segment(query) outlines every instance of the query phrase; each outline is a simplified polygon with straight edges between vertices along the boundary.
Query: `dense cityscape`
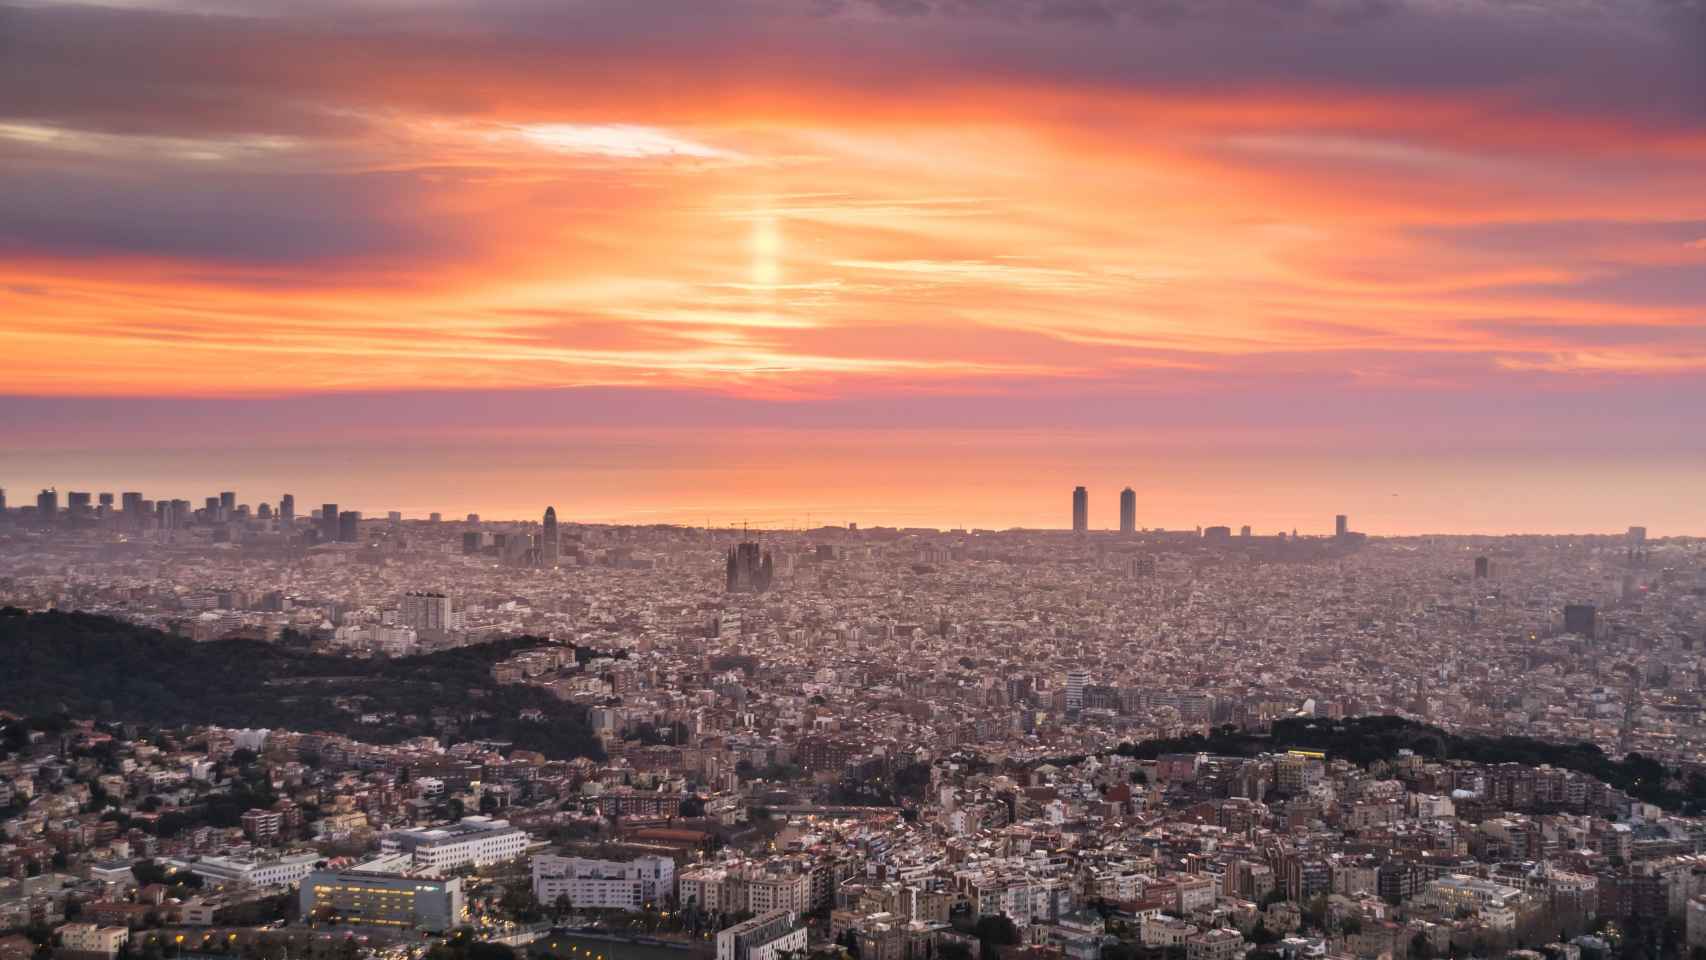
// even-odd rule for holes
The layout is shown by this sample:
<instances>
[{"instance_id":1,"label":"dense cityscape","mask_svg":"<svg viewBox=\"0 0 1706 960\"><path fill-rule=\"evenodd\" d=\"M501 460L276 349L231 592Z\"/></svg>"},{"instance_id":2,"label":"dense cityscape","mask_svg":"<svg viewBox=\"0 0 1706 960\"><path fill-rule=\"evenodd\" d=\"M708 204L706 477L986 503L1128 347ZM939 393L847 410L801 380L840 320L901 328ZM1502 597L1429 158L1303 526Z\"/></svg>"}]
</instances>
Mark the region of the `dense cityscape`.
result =
<instances>
[{"instance_id":1,"label":"dense cityscape","mask_svg":"<svg viewBox=\"0 0 1706 960\"><path fill-rule=\"evenodd\" d=\"M1116 529L1100 529L1090 491L1072 490L1069 530L942 530L847 526L770 530L580 524L544 506L540 521L364 515L331 502L300 511L291 494L251 505L232 491L190 500L43 490L32 505L0 507L0 641L13 668L1 684L0 957L501 957L933 960L1298 960L1509 956L1561 960L1706 954L1705 540L1647 535L1379 537L1326 517L1321 530L1258 534L1243 524L1145 530L1136 491L1119 493Z\"/></svg>"}]
</instances>

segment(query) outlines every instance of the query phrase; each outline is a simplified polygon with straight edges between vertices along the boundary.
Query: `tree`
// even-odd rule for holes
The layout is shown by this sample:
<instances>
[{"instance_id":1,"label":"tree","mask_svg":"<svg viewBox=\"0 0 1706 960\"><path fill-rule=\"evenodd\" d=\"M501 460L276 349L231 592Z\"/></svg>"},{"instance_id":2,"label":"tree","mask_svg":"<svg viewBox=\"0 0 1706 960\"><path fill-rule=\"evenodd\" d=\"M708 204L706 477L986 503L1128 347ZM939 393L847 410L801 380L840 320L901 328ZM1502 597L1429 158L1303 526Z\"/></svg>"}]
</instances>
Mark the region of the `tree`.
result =
<instances>
[{"instance_id":1,"label":"tree","mask_svg":"<svg viewBox=\"0 0 1706 960\"><path fill-rule=\"evenodd\" d=\"M981 942L998 946L1017 944L1020 939L1019 932L1014 922L1004 914L981 916L975 927L975 932Z\"/></svg>"},{"instance_id":2,"label":"tree","mask_svg":"<svg viewBox=\"0 0 1706 960\"><path fill-rule=\"evenodd\" d=\"M526 885L506 886L500 901L500 907L514 919L522 923L535 923L541 918L540 904L530 887Z\"/></svg>"}]
</instances>

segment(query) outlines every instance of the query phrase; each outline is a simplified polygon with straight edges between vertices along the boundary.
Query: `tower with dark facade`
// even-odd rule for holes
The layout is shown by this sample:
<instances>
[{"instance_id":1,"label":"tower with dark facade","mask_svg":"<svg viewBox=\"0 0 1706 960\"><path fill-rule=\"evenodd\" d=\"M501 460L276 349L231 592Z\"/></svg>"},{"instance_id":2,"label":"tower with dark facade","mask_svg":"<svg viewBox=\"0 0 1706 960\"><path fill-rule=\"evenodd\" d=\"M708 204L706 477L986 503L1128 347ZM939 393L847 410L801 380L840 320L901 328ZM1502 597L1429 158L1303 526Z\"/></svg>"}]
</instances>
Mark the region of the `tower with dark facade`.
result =
<instances>
[{"instance_id":1,"label":"tower with dark facade","mask_svg":"<svg viewBox=\"0 0 1706 960\"><path fill-rule=\"evenodd\" d=\"M1134 534L1136 529L1136 499L1134 490L1128 487L1121 491L1119 502L1120 530L1122 534Z\"/></svg>"},{"instance_id":2,"label":"tower with dark facade","mask_svg":"<svg viewBox=\"0 0 1706 960\"><path fill-rule=\"evenodd\" d=\"M540 548L540 556L541 564L546 567L556 567L559 561L561 545L557 517L553 506L548 506L544 512L542 538Z\"/></svg>"},{"instance_id":3,"label":"tower with dark facade","mask_svg":"<svg viewBox=\"0 0 1706 960\"><path fill-rule=\"evenodd\" d=\"M1086 486L1076 486L1073 491L1072 510L1072 528L1075 533L1085 533L1088 528L1088 496Z\"/></svg>"}]
</instances>

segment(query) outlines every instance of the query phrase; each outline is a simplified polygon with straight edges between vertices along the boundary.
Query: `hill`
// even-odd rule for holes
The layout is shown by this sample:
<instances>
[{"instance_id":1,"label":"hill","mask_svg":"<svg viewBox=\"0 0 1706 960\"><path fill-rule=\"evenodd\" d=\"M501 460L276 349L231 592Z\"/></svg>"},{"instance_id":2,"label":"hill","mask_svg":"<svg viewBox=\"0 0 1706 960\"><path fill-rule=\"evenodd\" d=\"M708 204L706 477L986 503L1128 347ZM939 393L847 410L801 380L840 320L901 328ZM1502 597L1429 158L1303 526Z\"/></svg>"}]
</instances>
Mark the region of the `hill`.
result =
<instances>
[{"instance_id":1,"label":"hill","mask_svg":"<svg viewBox=\"0 0 1706 960\"><path fill-rule=\"evenodd\" d=\"M410 658L357 660L298 652L248 639L200 643L104 616L55 612L32 614L11 611L0 618L0 654L9 669L0 672L0 708L24 715L63 714L168 726L203 724L339 733L370 742L393 743L414 736L448 734L458 739L505 740L555 759L604 755L588 726L585 708L565 703L534 687L498 684L490 677L492 664L547 641L531 637L511 638ZM523 721L521 712L538 709L545 721Z\"/></svg>"},{"instance_id":2,"label":"hill","mask_svg":"<svg viewBox=\"0 0 1706 960\"><path fill-rule=\"evenodd\" d=\"M1462 760L1485 764L1513 762L1535 767L1544 764L1590 775L1641 800L1671 810L1694 811L1706 808L1706 779L1697 775L1684 778L1652 758L1634 752L1617 761L1590 743L1555 743L1522 736L1459 734L1396 716L1362 716L1337 721L1311 718L1288 718L1275 721L1270 734L1249 733L1230 726L1215 729L1208 735L1121 744L1114 752L1150 760L1167 753L1207 753L1231 756L1248 756L1291 749L1316 750L1363 765L1379 760L1393 760L1402 749L1432 760Z\"/></svg>"}]
</instances>

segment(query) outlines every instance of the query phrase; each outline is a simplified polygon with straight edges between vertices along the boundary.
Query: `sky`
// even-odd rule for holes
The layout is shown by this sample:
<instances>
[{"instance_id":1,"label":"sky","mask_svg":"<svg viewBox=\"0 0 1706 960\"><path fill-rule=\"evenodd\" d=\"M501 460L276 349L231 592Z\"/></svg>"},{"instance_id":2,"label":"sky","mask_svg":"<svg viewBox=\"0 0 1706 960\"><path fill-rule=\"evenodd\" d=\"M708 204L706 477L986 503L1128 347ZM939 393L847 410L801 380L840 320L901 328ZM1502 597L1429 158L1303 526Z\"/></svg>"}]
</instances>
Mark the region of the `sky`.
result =
<instances>
[{"instance_id":1,"label":"sky","mask_svg":"<svg viewBox=\"0 0 1706 960\"><path fill-rule=\"evenodd\" d=\"M1072 485L1091 487L1091 526L1113 526L1120 487L1137 490L1141 526L1330 530L1334 512L1373 534L1615 531L1642 522L1657 535L1706 533L1706 0L298 0L115 0L93 3L0 1L0 482L17 504L44 485L195 498L235 486L253 504L285 493L367 510L534 517L550 502L566 520L779 525L850 522L989 527L1067 525Z\"/></svg>"}]
</instances>

